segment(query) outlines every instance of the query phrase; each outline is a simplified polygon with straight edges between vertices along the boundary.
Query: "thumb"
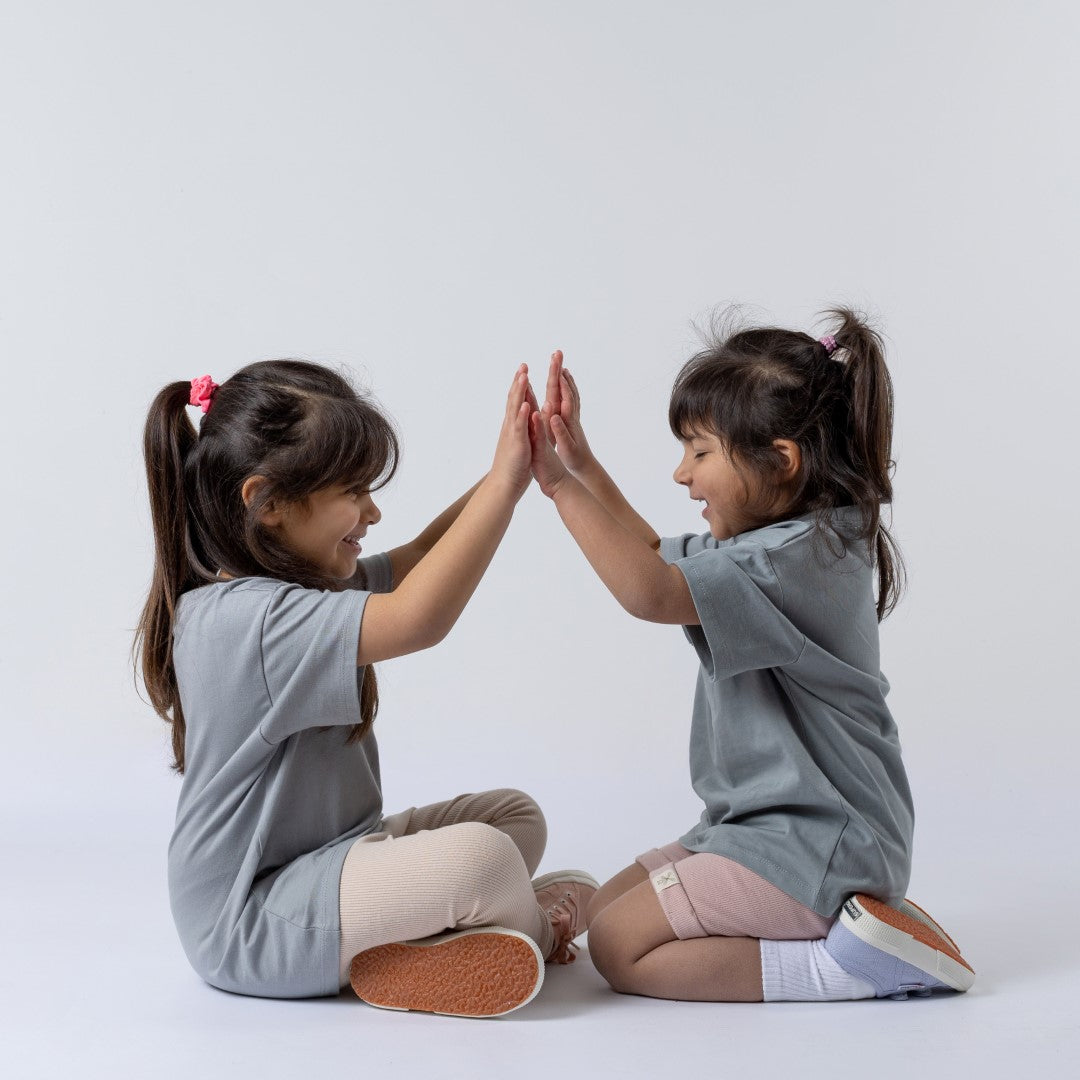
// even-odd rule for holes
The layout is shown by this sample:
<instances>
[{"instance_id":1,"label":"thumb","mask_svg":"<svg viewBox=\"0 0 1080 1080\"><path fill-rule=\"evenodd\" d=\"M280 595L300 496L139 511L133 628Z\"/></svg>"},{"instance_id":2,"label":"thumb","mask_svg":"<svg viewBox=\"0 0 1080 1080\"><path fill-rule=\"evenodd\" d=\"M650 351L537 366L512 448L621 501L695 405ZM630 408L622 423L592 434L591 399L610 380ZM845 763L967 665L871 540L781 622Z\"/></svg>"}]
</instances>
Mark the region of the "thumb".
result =
<instances>
[{"instance_id":1,"label":"thumb","mask_svg":"<svg viewBox=\"0 0 1080 1080\"><path fill-rule=\"evenodd\" d=\"M570 430L560 415L556 413L551 418L551 425L553 430L560 441L567 440L572 441Z\"/></svg>"}]
</instances>

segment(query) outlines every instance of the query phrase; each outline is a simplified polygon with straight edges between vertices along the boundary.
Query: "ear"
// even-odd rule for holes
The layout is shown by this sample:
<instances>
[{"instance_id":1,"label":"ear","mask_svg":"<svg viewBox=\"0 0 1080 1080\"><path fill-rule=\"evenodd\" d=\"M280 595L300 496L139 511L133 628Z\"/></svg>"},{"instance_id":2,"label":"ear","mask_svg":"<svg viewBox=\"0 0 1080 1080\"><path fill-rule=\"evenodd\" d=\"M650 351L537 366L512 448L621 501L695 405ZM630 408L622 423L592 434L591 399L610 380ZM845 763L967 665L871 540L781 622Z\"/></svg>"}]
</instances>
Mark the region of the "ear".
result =
<instances>
[{"instance_id":1,"label":"ear","mask_svg":"<svg viewBox=\"0 0 1080 1080\"><path fill-rule=\"evenodd\" d=\"M773 446L779 453L783 461L781 468L781 477L783 482L789 482L797 476L801 467L801 452L798 446L794 441L785 439L778 439L773 441Z\"/></svg>"},{"instance_id":2,"label":"ear","mask_svg":"<svg viewBox=\"0 0 1080 1080\"><path fill-rule=\"evenodd\" d=\"M241 490L241 495L245 506L250 507L260 486L266 482L266 478L259 475L251 475L244 481ZM271 499L260 513L260 523L268 527L275 527L281 524L283 517L283 510Z\"/></svg>"}]
</instances>

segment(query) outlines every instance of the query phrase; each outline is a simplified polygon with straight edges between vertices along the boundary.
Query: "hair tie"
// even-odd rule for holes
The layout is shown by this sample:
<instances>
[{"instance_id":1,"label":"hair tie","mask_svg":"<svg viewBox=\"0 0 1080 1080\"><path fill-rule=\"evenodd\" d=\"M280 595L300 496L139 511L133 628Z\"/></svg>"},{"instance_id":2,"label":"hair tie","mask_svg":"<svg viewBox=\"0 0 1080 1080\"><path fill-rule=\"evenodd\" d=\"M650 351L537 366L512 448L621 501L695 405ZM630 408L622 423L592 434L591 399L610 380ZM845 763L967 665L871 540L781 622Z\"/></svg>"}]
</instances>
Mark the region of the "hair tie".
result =
<instances>
[{"instance_id":1,"label":"hair tie","mask_svg":"<svg viewBox=\"0 0 1080 1080\"><path fill-rule=\"evenodd\" d=\"M831 355L837 346L836 340L833 335L825 335L820 339L820 343L825 349L827 354Z\"/></svg>"},{"instance_id":2,"label":"hair tie","mask_svg":"<svg viewBox=\"0 0 1080 1080\"><path fill-rule=\"evenodd\" d=\"M201 408L204 414L208 412L215 392L219 387L208 374L191 380L191 388L189 398L189 404Z\"/></svg>"}]
</instances>

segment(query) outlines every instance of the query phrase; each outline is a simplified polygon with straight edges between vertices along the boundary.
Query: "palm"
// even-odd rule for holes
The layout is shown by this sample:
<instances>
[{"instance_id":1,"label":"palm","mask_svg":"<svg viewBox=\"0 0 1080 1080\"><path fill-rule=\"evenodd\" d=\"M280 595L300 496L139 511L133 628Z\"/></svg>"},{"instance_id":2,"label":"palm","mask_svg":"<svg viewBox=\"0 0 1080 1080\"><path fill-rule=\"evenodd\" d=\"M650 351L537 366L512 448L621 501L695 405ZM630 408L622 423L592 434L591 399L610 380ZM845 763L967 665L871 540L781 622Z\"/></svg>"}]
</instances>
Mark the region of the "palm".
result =
<instances>
[{"instance_id":1,"label":"palm","mask_svg":"<svg viewBox=\"0 0 1080 1080\"><path fill-rule=\"evenodd\" d=\"M563 354L558 349L552 356L547 380L545 405L541 411L545 436L550 444L554 445L559 457L567 468L575 472L584 467L592 454L580 423L580 396L572 375L563 366Z\"/></svg>"}]
</instances>

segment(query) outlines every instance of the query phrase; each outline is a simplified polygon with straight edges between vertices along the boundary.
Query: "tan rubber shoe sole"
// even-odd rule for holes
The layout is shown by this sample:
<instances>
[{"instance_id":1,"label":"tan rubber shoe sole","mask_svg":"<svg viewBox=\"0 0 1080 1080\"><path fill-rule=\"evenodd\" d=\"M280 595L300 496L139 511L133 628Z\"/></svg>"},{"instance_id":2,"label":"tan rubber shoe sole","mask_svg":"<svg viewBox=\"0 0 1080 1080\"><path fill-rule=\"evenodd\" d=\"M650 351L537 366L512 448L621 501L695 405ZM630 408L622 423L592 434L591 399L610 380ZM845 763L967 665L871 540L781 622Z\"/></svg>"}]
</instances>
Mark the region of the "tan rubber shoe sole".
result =
<instances>
[{"instance_id":1,"label":"tan rubber shoe sole","mask_svg":"<svg viewBox=\"0 0 1080 1080\"><path fill-rule=\"evenodd\" d=\"M487 1017L502 1015L526 1005L539 991L544 975L544 962L538 947L529 937L514 930L491 926L457 931L417 941L378 946L354 956L350 966L350 984L358 997L376 1007L405 1011L422 1011L454 1016Z\"/></svg>"}]
</instances>

